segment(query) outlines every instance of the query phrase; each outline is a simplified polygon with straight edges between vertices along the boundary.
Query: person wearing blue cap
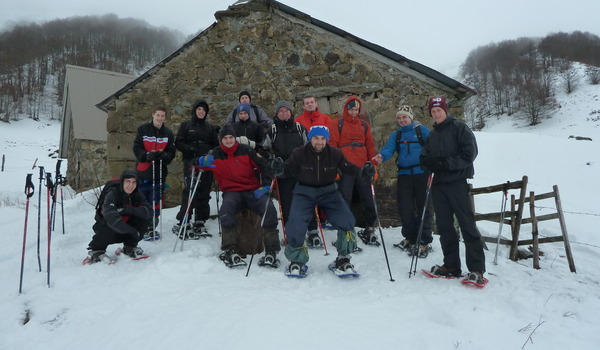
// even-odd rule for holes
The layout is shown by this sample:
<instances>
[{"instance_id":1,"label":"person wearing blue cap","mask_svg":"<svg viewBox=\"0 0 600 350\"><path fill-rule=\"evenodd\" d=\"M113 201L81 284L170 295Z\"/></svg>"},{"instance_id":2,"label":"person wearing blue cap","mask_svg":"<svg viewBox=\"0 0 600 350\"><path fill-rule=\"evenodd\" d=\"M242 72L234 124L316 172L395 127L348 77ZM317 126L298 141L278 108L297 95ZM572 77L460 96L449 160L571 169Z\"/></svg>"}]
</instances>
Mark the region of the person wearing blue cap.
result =
<instances>
[{"instance_id":1,"label":"person wearing blue cap","mask_svg":"<svg viewBox=\"0 0 600 350\"><path fill-rule=\"evenodd\" d=\"M241 144L248 145L255 150L258 150L264 141L264 128L250 118L251 109L251 105L247 103L242 103L237 106L238 114L237 113L238 119L235 123L230 124L234 128L236 135L236 140Z\"/></svg>"},{"instance_id":2,"label":"person wearing blue cap","mask_svg":"<svg viewBox=\"0 0 600 350\"><path fill-rule=\"evenodd\" d=\"M336 274L356 273L353 266L350 262L350 253L354 251L356 247L355 219L337 187L336 178L338 171L354 176L373 177L375 170L373 165L369 163L362 168L347 161L341 150L327 144L329 140L329 130L326 126L316 125L311 128L308 135L309 143L303 146L296 148L285 162L280 157L272 161L271 166L277 176L294 176L298 181L294 189L289 219L285 226L287 237L287 244L284 251L286 257L290 262L287 274L295 276L302 276L306 274L309 257L304 244L308 223L312 219L316 205L325 212L329 221L338 232L336 245L338 256L332 265Z\"/></svg>"}]
</instances>

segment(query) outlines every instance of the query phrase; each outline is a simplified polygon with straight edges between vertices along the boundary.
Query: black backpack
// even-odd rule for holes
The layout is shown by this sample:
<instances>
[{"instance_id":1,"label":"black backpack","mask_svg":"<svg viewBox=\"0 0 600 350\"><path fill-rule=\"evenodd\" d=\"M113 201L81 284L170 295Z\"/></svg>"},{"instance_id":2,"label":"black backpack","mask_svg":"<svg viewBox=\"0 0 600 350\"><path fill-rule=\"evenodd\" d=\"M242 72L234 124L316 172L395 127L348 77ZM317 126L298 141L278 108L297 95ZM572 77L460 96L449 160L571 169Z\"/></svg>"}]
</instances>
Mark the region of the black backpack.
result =
<instances>
[{"instance_id":1,"label":"black backpack","mask_svg":"<svg viewBox=\"0 0 600 350\"><path fill-rule=\"evenodd\" d=\"M96 205L95 208L98 215L102 216L102 206L105 200L106 194L114 188L118 188L118 186L121 186L121 181L120 177L115 179L109 180L104 186L101 191Z\"/></svg>"}]
</instances>

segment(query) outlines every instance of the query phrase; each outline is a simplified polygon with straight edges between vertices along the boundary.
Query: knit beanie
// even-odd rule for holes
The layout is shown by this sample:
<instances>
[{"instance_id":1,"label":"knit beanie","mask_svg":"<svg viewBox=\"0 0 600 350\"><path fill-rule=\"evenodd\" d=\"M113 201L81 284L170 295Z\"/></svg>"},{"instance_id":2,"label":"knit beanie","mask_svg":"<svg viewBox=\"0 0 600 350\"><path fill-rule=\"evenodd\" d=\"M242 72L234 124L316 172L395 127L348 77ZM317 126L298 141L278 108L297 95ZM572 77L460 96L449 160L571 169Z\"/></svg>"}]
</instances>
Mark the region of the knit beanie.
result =
<instances>
[{"instance_id":1,"label":"knit beanie","mask_svg":"<svg viewBox=\"0 0 600 350\"><path fill-rule=\"evenodd\" d=\"M308 135L308 140L310 140L314 137L317 136L321 136L325 137L326 141L329 142L329 137L330 135L329 130L326 126L320 125L316 125L311 127L309 132Z\"/></svg>"},{"instance_id":2,"label":"knit beanie","mask_svg":"<svg viewBox=\"0 0 600 350\"><path fill-rule=\"evenodd\" d=\"M235 131L235 129L230 125L226 125L222 127L221 128L219 132L219 140L221 140L224 136L231 135L235 137L236 136Z\"/></svg>"},{"instance_id":3,"label":"knit beanie","mask_svg":"<svg viewBox=\"0 0 600 350\"><path fill-rule=\"evenodd\" d=\"M280 108L284 107L289 109L292 115L293 115L293 109L291 105L287 102L285 101L281 101L277 103L275 107L275 114L276 116L280 109Z\"/></svg>"},{"instance_id":4,"label":"knit beanie","mask_svg":"<svg viewBox=\"0 0 600 350\"><path fill-rule=\"evenodd\" d=\"M408 116L411 120L414 120L414 116L411 107L407 105L403 105L399 107L396 113L396 117L398 117L400 115L404 115Z\"/></svg>"},{"instance_id":5,"label":"knit beanie","mask_svg":"<svg viewBox=\"0 0 600 350\"><path fill-rule=\"evenodd\" d=\"M239 112L244 111L250 115L251 113L251 108L250 104L246 103L241 103L243 104L239 104L237 108L238 110L238 115L239 113Z\"/></svg>"},{"instance_id":6,"label":"knit beanie","mask_svg":"<svg viewBox=\"0 0 600 350\"><path fill-rule=\"evenodd\" d=\"M428 110L431 117L431 109L435 107L439 107L443 109L446 113L447 116L448 114L448 108L445 97L432 97L429 101L428 106Z\"/></svg>"},{"instance_id":7,"label":"knit beanie","mask_svg":"<svg viewBox=\"0 0 600 350\"><path fill-rule=\"evenodd\" d=\"M349 110L355 107L359 109L360 111L360 101L356 99L352 99L354 100L349 101L347 105L347 109Z\"/></svg>"},{"instance_id":8,"label":"knit beanie","mask_svg":"<svg viewBox=\"0 0 600 350\"><path fill-rule=\"evenodd\" d=\"M251 96L249 92L244 90L240 92L238 97L238 101L240 100L242 96L247 95L251 102Z\"/></svg>"}]
</instances>

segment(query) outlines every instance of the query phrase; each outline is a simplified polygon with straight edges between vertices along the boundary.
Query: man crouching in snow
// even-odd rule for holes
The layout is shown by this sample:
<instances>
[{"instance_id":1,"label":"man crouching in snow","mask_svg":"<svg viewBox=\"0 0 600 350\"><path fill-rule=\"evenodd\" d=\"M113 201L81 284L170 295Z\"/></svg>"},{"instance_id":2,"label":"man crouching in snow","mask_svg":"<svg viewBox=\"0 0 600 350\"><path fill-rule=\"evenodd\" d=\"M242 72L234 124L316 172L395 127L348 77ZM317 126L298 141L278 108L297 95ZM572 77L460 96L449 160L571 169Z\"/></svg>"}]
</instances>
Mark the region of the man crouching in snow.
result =
<instances>
[{"instance_id":1,"label":"man crouching in snow","mask_svg":"<svg viewBox=\"0 0 600 350\"><path fill-rule=\"evenodd\" d=\"M310 143L295 149L285 162L280 158L276 158L271 165L277 176L285 175L297 178L298 182L294 187L289 219L285 226L288 244L285 248L285 255L291 263L288 268L290 275L303 275L307 272L305 266L309 259L307 251L304 245L304 239L308 224L314 214L315 206L324 211L329 221L338 231L338 236L336 244L338 255L335 261L335 267L339 273L354 273L354 268L350 261L350 253L356 249L355 219L346 202L339 191L335 181L339 171L354 177L372 177L376 171L370 162L361 168L347 161L341 150L327 144L329 140L329 129L324 126L318 125L311 127L308 136Z\"/></svg>"},{"instance_id":2,"label":"man crouching in snow","mask_svg":"<svg viewBox=\"0 0 600 350\"><path fill-rule=\"evenodd\" d=\"M145 230L152 220L152 210L146 198L137 188L138 177L136 169L125 169L120 178L120 183L112 188L107 192L100 209L96 213L95 217L96 223L92 226L95 233L88 247L90 263L109 260L105 253L108 245L116 243L124 243L123 253L134 258L143 255L143 250L136 245L142 238Z\"/></svg>"},{"instance_id":3,"label":"man crouching in snow","mask_svg":"<svg viewBox=\"0 0 600 350\"><path fill-rule=\"evenodd\" d=\"M237 143L234 129L230 124L221 128L219 134L220 146L212 149L209 154L198 159L198 166L203 170L212 171L223 194L223 202L218 213L222 227L222 239L221 248L224 252L220 255L220 259L229 267L246 265L245 261L240 258L236 234L236 214L246 207L263 218L261 230L265 248L265 256L259 260L259 265L277 267L280 261L275 257L280 249L277 225L277 213L269 195L272 178L272 172L268 162L258 155L249 145ZM259 169L261 173L262 185L257 176L254 169Z\"/></svg>"}]
</instances>

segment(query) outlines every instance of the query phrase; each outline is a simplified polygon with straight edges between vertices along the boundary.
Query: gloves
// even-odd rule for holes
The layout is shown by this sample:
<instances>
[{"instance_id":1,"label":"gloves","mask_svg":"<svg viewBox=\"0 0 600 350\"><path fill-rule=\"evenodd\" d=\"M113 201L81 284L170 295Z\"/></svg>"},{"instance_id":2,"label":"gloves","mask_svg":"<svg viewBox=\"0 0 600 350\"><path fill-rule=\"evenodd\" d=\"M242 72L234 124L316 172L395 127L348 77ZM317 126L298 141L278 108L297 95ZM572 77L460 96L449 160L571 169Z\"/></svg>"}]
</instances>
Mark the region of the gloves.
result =
<instances>
[{"instance_id":1,"label":"gloves","mask_svg":"<svg viewBox=\"0 0 600 350\"><path fill-rule=\"evenodd\" d=\"M361 176L367 178L372 178L375 174L375 167L369 162L367 162L362 168L361 172Z\"/></svg>"},{"instance_id":2,"label":"gloves","mask_svg":"<svg viewBox=\"0 0 600 350\"><path fill-rule=\"evenodd\" d=\"M284 163L282 158L281 157L277 157L273 159L270 164L271 168L275 174L275 176L282 176L284 173Z\"/></svg>"},{"instance_id":3,"label":"gloves","mask_svg":"<svg viewBox=\"0 0 600 350\"><path fill-rule=\"evenodd\" d=\"M254 195L253 194L254 199L258 199L269 192L270 190L270 186L262 186L264 187L259 187L259 188L255 190Z\"/></svg>"},{"instance_id":4,"label":"gloves","mask_svg":"<svg viewBox=\"0 0 600 350\"><path fill-rule=\"evenodd\" d=\"M123 208L122 208L119 213L123 216L128 215L133 215L135 211L134 207L132 206L127 206Z\"/></svg>"},{"instance_id":5,"label":"gloves","mask_svg":"<svg viewBox=\"0 0 600 350\"><path fill-rule=\"evenodd\" d=\"M148 162L152 162L156 160L157 158L157 152L147 152L146 154L146 158Z\"/></svg>"},{"instance_id":6,"label":"gloves","mask_svg":"<svg viewBox=\"0 0 600 350\"><path fill-rule=\"evenodd\" d=\"M237 139L238 143L248 145L253 148L255 148L256 144L255 141L250 140L245 136L239 136L241 137L236 137L236 141Z\"/></svg>"},{"instance_id":7,"label":"gloves","mask_svg":"<svg viewBox=\"0 0 600 350\"><path fill-rule=\"evenodd\" d=\"M420 161L423 166L428 170L432 172L437 172L439 171L448 169L448 163L446 159L442 157L421 157Z\"/></svg>"},{"instance_id":8,"label":"gloves","mask_svg":"<svg viewBox=\"0 0 600 350\"><path fill-rule=\"evenodd\" d=\"M212 164L214 164L214 156L212 155L208 155L204 156L201 156L198 161L198 165L202 168L208 167L212 168L216 168L216 166Z\"/></svg>"},{"instance_id":9,"label":"gloves","mask_svg":"<svg viewBox=\"0 0 600 350\"><path fill-rule=\"evenodd\" d=\"M159 153L158 151L157 158L164 161L168 159L169 156L168 153L164 152L165 151L160 151Z\"/></svg>"}]
</instances>

